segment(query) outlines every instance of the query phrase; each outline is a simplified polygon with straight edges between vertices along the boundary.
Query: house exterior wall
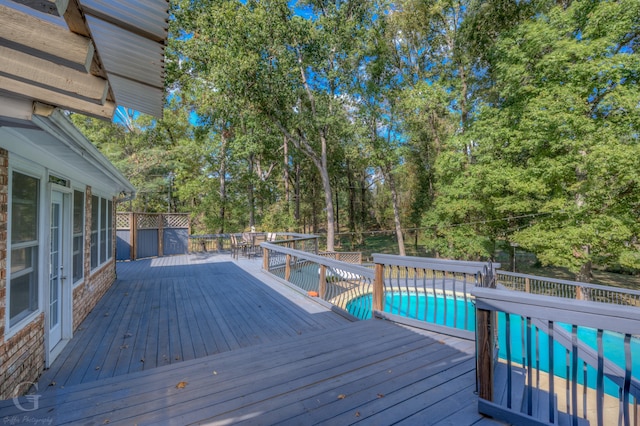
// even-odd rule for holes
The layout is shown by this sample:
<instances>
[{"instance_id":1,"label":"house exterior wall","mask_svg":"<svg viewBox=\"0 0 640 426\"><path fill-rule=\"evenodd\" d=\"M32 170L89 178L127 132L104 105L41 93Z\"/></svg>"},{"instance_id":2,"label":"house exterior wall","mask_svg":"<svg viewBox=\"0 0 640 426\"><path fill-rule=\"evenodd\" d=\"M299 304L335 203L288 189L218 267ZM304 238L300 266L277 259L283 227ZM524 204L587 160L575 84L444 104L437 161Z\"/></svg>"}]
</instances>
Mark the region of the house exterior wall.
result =
<instances>
[{"instance_id":1,"label":"house exterior wall","mask_svg":"<svg viewBox=\"0 0 640 426\"><path fill-rule=\"evenodd\" d=\"M41 301L41 310L33 319L8 337L5 328L5 320L7 313L7 257L8 243L7 239L9 200L9 177L10 154L6 149L0 148L0 399L8 399L26 392L32 383L36 381L41 374L45 365L45 315L42 310L47 304ZM74 331L113 283L116 277L115 266L115 242L112 246L111 259L91 273L90 261L91 239L91 202L92 188L86 185L85 202L84 275L84 280L72 288L72 327ZM113 205L112 219L115 220L115 201ZM48 257L44 256L40 263L45 263ZM42 202L47 199L41 195ZM115 231L111 237L115 239ZM47 285L41 282L40 286Z\"/></svg>"}]
</instances>

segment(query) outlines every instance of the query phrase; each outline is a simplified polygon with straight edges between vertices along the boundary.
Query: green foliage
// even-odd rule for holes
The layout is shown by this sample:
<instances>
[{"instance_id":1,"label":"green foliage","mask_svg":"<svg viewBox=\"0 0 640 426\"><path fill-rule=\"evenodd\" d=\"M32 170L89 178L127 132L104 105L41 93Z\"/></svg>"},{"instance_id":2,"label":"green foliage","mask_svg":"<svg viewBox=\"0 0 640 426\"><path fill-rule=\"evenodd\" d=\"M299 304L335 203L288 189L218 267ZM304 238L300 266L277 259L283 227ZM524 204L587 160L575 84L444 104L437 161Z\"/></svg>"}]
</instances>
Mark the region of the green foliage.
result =
<instances>
[{"instance_id":1,"label":"green foliage","mask_svg":"<svg viewBox=\"0 0 640 426\"><path fill-rule=\"evenodd\" d=\"M501 218L503 237L535 253L543 263L567 267L577 273L584 265L594 262L603 265L632 264L637 251L639 191L637 171L640 166L638 84L640 60L634 50L637 44L640 7L636 1L618 2L575 2L565 10L557 6L545 14L526 21L497 38L490 57L494 96L479 109L476 120L465 135L469 157L467 167L460 167L460 162L441 164L439 208L452 223L473 222L477 213L486 224ZM473 231L479 235L491 236L484 224Z\"/></svg>"}]
</instances>

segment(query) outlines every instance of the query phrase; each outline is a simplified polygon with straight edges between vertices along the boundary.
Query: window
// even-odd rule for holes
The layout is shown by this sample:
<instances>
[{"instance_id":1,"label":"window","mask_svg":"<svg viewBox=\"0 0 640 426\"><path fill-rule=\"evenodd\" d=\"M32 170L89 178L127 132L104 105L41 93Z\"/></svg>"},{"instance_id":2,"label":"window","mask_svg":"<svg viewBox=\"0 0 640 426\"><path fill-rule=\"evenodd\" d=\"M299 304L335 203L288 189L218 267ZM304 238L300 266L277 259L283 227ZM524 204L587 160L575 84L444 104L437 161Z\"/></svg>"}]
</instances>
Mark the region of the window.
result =
<instances>
[{"instance_id":1,"label":"window","mask_svg":"<svg viewBox=\"0 0 640 426\"><path fill-rule=\"evenodd\" d=\"M107 222L107 234L108 238L107 243L107 256L110 260L113 255L113 201L109 200L107 207L107 211L109 216L109 220Z\"/></svg>"},{"instance_id":2,"label":"window","mask_svg":"<svg viewBox=\"0 0 640 426\"><path fill-rule=\"evenodd\" d=\"M107 248L106 250L107 242L107 199L101 199L100 220L100 263L105 263L107 256Z\"/></svg>"},{"instance_id":3,"label":"window","mask_svg":"<svg viewBox=\"0 0 640 426\"><path fill-rule=\"evenodd\" d=\"M84 272L84 226L85 204L84 192L75 190L74 193L73 216L73 283L79 282L83 278Z\"/></svg>"},{"instance_id":4,"label":"window","mask_svg":"<svg viewBox=\"0 0 640 426\"><path fill-rule=\"evenodd\" d=\"M97 196L92 196L91 256L91 269L92 269L112 258L112 238L113 228L111 222L112 212L111 214L112 202Z\"/></svg>"},{"instance_id":5,"label":"window","mask_svg":"<svg viewBox=\"0 0 640 426\"><path fill-rule=\"evenodd\" d=\"M98 264L98 238L99 216L99 197L95 196L92 196L91 211L91 246L90 250L91 256L91 269L97 268Z\"/></svg>"},{"instance_id":6,"label":"window","mask_svg":"<svg viewBox=\"0 0 640 426\"><path fill-rule=\"evenodd\" d=\"M22 319L38 309L38 255L39 243L38 239L39 203L39 190L40 180L17 172L13 172L11 189L12 195L11 209L12 214L11 231L11 260L9 298L9 310L10 326L14 325Z\"/></svg>"}]
</instances>

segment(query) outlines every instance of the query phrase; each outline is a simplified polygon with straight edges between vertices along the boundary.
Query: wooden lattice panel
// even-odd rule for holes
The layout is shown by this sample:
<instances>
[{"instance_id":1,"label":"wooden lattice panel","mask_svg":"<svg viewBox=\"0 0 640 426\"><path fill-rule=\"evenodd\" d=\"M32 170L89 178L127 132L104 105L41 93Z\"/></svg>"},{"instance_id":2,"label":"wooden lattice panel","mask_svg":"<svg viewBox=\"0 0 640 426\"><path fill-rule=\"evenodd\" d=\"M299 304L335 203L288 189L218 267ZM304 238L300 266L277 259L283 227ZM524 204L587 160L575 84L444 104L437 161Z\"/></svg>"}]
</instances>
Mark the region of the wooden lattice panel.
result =
<instances>
[{"instance_id":1,"label":"wooden lattice panel","mask_svg":"<svg viewBox=\"0 0 640 426\"><path fill-rule=\"evenodd\" d=\"M156 214L137 214L137 229L155 229L159 228L160 222L160 215Z\"/></svg>"},{"instance_id":2,"label":"wooden lattice panel","mask_svg":"<svg viewBox=\"0 0 640 426\"><path fill-rule=\"evenodd\" d=\"M162 214L163 224L163 228L189 228L189 214Z\"/></svg>"},{"instance_id":3,"label":"wooden lattice panel","mask_svg":"<svg viewBox=\"0 0 640 426\"><path fill-rule=\"evenodd\" d=\"M130 229L130 214L128 213L117 213L116 218L116 228L119 229Z\"/></svg>"}]
</instances>

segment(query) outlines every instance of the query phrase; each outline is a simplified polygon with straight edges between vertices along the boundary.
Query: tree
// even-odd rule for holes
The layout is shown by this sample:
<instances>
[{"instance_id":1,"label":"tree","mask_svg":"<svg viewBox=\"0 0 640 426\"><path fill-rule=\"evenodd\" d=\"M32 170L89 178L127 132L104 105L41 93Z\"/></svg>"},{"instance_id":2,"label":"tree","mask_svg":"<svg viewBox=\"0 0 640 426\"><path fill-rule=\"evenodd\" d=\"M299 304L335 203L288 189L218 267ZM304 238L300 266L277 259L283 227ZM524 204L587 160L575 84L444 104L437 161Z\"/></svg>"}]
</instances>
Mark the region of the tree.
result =
<instances>
[{"instance_id":1,"label":"tree","mask_svg":"<svg viewBox=\"0 0 640 426\"><path fill-rule=\"evenodd\" d=\"M638 80L640 76L640 61L635 51L639 40L640 5L633 1L614 2L574 2L567 8L555 7L546 14L524 22L501 36L496 44L490 71L495 82L495 101L484 105L465 139L474 144L474 175L483 177L478 185L472 185L485 197L472 196L488 221L499 215L506 222L512 222L507 238L534 252L543 263L566 267L575 272L577 280L590 281L592 262L604 265L640 266L637 255L639 184L636 171L639 163Z\"/></svg>"}]
</instances>

